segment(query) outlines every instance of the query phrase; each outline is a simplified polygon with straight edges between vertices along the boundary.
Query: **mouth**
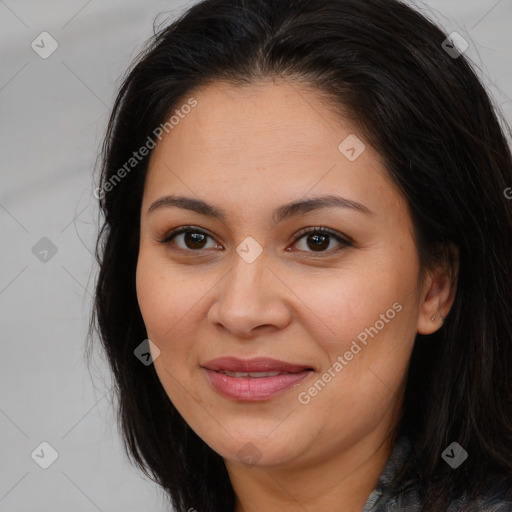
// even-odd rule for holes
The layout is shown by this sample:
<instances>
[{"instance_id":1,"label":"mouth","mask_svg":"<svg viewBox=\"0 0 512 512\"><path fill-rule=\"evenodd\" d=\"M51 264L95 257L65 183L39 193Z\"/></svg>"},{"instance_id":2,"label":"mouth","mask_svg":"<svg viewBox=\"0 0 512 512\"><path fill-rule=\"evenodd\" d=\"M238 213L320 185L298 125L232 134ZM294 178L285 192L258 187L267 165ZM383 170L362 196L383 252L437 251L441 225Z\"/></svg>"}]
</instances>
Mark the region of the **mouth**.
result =
<instances>
[{"instance_id":1,"label":"mouth","mask_svg":"<svg viewBox=\"0 0 512 512\"><path fill-rule=\"evenodd\" d=\"M287 375L295 373L300 373L298 372L281 372L277 371L273 372L236 372L224 370L211 370L219 373L224 374L234 378L246 378L248 377L253 378L257 378L274 377L280 375Z\"/></svg>"},{"instance_id":2,"label":"mouth","mask_svg":"<svg viewBox=\"0 0 512 512\"><path fill-rule=\"evenodd\" d=\"M314 371L310 365L297 364L266 357L260 357L248 359L241 359L236 357L228 356L214 359L207 362L202 365L206 369L227 374L234 377L252 377L256 378L268 376L275 376L281 374L297 373L307 370ZM264 375L266 374L274 374L276 375Z\"/></svg>"},{"instance_id":3,"label":"mouth","mask_svg":"<svg viewBox=\"0 0 512 512\"><path fill-rule=\"evenodd\" d=\"M259 401L269 399L296 385L315 371L311 366L291 363L268 358L255 358L247 360L231 357L225 357L206 362L202 367L210 383L217 392L226 397L239 401Z\"/></svg>"}]
</instances>

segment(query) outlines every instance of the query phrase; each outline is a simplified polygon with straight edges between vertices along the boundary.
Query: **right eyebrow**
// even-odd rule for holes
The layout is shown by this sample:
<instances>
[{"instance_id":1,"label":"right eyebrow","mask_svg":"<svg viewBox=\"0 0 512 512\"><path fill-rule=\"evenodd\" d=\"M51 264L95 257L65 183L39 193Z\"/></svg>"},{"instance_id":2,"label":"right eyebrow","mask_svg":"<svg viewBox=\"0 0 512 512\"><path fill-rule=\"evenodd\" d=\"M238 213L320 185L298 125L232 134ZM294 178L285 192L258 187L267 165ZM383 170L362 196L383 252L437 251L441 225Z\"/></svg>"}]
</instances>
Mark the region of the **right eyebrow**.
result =
<instances>
[{"instance_id":1,"label":"right eyebrow","mask_svg":"<svg viewBox=\"0 0 512 512\"><path fill-rule=\"evenodd\" d=\"M177 207L183 209L190 210L200 214L217 218L225 222L227 217L225 210L205 202L205 201L189 197L181 196L167 195L161 197L152 203L147 212L148 214L158 209L168 207Z\"/></svg>"}]
</instances>

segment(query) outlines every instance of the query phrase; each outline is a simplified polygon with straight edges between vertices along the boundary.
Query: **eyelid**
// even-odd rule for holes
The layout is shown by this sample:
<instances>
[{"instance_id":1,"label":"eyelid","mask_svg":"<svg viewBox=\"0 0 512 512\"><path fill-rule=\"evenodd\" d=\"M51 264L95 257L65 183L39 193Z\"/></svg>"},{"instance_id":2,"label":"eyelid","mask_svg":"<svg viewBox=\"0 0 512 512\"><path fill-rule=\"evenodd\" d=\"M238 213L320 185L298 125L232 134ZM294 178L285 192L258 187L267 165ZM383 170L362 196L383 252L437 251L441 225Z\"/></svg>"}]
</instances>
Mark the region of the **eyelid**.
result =
<instances>
[{"instance_id":1,"label":"eyelid","mask_svg":"<svg viewBox=\"0 0 512 512\"><path fill-rule=\"evenodd\" d=\"M296 234L294 239L294 243L301 238L306 234L311 233L318 233L330 235L338 241L346 245L352 246L356 243L349 237L331 229L323 226L305 227Z\"/></svg>"},{"instance_id":2,"label":"eyelid","mask_svg":"<svg viewBox=\"0 0 512 512\"><path fill-rule=\"evenodd\" d=\"M332 237L341 244L341 247L324 251L314 252L316 251L297 251L300 252L305 252L309 254L321 256L322 255L329 255L338 251L346 247L353 247L355 243L351 238L329 228L322 226L311 226L302 229L293 236L293 245L295 243L309 233L316 233L328 235ZM163 238L157 241L162 244L167 244L176 236L188 231L191 231L202 234L209 237L215 241L215 237L203 229L196 226L187 225L172 230L166 233ZM191 253L200 253L205 249L193 250L178 248L180 250Z\"/></svg>"},{"instance_id":3,"label":"eyelid","mask_svg":"<svg viewBox=\"0 0 512 512\"><path fill-rule=\"evenodd\" d=\"M205 230L196 226L189 225L176 228L166 233L163 238L156 240L160 243L164 245L170 243L173 238L181 234L186 232L191 231L195 233L199 233L209 237L215 241L215 237ZM202 251L200 250L196 251L179 248L177 249L183 251L194 253L192 252L198 253Z\"/></svg>"}]
</instances>

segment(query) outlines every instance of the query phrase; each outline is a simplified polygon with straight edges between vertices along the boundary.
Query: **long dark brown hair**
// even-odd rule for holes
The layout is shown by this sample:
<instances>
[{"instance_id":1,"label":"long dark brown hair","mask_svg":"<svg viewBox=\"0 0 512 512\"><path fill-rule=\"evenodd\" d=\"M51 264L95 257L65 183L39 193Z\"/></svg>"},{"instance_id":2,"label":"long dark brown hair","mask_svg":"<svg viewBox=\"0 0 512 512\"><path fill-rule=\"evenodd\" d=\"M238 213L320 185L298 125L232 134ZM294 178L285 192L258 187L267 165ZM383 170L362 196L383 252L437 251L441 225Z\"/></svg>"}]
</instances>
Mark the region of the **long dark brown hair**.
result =
<instances>
[{"instance_id":1,"label":"long dark brown hair","mask_svg":"<svg viewBox=\"0 0 512 512\"><path fill-rule=\"evenodd\" d=\"M397 491L413 484L421 488L422 512L440 512L465 491L475 498L493 483L505 490L512 488L512 201L506 191L512 192L512 157L496 109L464 55L450 55L441 44L448 36L424 16L395 0L204 0L194 5L170 25L156 32L126 74L113 108L103 145L99 200L102 223L96 246L96 258L99 268L88 340L97 334L114 375L119 424L128 454L145 474L160 484L177 511L234 512L235 497L222 457L205 444L184 421L167 396L152 365L144 366L133 352L148 337L136 298L135 277L139 240L139 218L149 153L119 179L113 179L148 138L196 88L221 80L234 84L248 84L267 77L288 77L312 86L331 100L325 103L346 113L380 154L389 173L410 205L422 269L433 267L449 243L459 247L460 263L455 301L443 327L428 337L418 334L412 355L399 434L408 436L414 448L402 474L395 481ZM460 467L454 470L440 457L444 449L455 440L470 454Z\"/></svg>"}]
</instances>

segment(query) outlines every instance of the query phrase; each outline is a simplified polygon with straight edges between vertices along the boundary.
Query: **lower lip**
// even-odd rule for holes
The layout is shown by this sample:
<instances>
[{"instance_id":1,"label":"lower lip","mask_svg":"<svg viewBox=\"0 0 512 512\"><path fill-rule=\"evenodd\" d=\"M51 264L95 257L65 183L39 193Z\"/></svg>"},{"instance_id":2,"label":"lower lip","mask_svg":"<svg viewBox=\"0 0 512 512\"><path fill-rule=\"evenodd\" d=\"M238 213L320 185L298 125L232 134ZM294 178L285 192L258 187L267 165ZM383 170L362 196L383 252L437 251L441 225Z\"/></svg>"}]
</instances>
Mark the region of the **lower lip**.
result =
<instances>
[{"instance_id":1,"label":"lower lip","mask_svg":"<svg viewBox=\"0 0 512 512\"><path fill-rule=\"evenodd\" d=\"M224 396L238 400L251 401L261 401L272 397L298 383L309 376L313 372L309 370L270 377L253 378L247 377L235 378L209 369L203 368L210 382L217 391Z\"/></svg>"}]
</instances>

